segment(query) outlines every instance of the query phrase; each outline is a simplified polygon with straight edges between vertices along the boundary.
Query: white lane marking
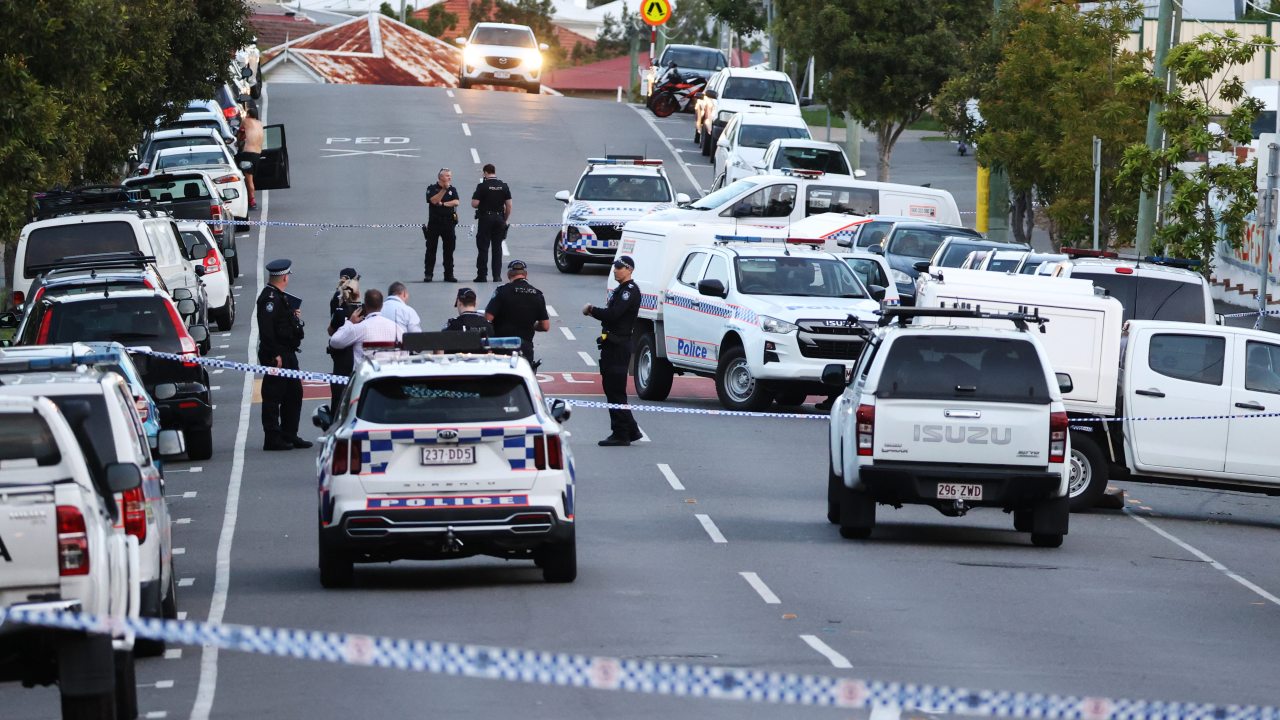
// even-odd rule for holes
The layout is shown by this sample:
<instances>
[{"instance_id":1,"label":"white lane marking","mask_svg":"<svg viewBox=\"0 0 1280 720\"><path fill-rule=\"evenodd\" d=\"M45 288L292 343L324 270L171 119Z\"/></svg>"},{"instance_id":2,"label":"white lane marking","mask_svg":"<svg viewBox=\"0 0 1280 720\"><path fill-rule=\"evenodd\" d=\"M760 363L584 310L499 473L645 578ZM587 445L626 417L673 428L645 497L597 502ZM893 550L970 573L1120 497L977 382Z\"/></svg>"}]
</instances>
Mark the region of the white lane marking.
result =
<instances>
[{"instance_id":1,"label":"white lane marking","mask_svg":"<svg viewBox=\"0 0 1280 720\"><path fill-rule=\"evenodd\" d=\"M649 116L647 109L633 105L632 109L636 111L638 115L646 121L657 136L672 154L683 170L691 184L697 191L700 194L704 192L701 185L697 181L689 168L683 161L680 153L666 138Z\"/></svg>"},{"instance_id":2,"label":"white lane marking","mask_svg":"<svg viewBox=\"0 0 1280 720\"><path fill-rule=\"evenodd\" d=\"M214 584L207 621L212 624L221 624L225 615L231 568L232 546L237 520L254 385L254 375L246 373L243 379L242 392L233 457L227 488L225 511L217 548ZM212 710L217 683L219 650L215 645L202 648L201 665L197 692L189 720L208 720ZM257 275L256 288L259 294L264 286L264 262L270 191L262 192L261 213L257 249ZM247 362L253 362L252 351L257 346L259 330L255 313L250 318L250 327L246 350ZM264 89L261 101L261 120L267 121L267 93Z\"/></svg>"},{"instance_id":3,"label":"white lane marking","mask_svg":"<svg viewBox=\"0 0 1280 720\"><path fill-rule=\"evenodd\" d=\"M177 583L179 587L189 587L195 584L195 578L180 578Z\"/></svg>"},{"instance_id":4,"label":"white lane marking","mask_svg":"<svg viewBox=\"0 0 1280 720\"><path fill-rule=\"evenodd\" d=\"M455 97L454 93L451 89L446 91L447 96L451 98Z\"/></svg>"},{"instance_id":5,"label":"white lane marking","mask_svg":"<svg viewBox=\"0 0 1280 720\"><path fill-rule=\"evenodd\" d=\"M848 659L833 649L816 636L812 635L800 635L800 638L813 649L829 660L833 667L841 669L850 669L852 666Z\"/></svg>"},{"instance_id":6,"label":"white lane marking","mask_svg":"<svg viewBox=\"0 0 1280 720\"><path fill-rule=\"evenodd\" d=\"M460 105L455 103L453 106L455 113L461 115L463 112L460 106Z\"/></svg>"},{"instance_id":7,"label":"white lane marking","mask_svg":"<svg viewBox=\"0 0 1280 720\"><path fill-rule=\"evenodd\" d=\"M169 689L174 687L175 682L172 680L161 680L154 683L154 687L158 689Z\"/></svg>"},{"instance_id":8,"label":"white lane marking","mask_svg":"<svg viewBox=\"0 0 1280 720\"><path fill-rule=\"evenodd\" d=\"M553 318L558 317L558 313L552 305L548 304L546 307L549 317Z\"/></svg>"},{"instance_id":9,"label":"white lane marking","mask_svg":"<svg viewBox=\"0 0 1280 720\"><path fill-rule=\"evenodd\" d=\"M481 162L480 157L476 148L470 148L471 155L474 163L478 164Z\"/></svg>"},{"instance_id":10,"label":"white lane marking","mask_svg":"<svg viewBox=\"0 0 1280 720\"><path fill-rule=\"evenodd\" d=\"M168 717L167 711L149 711L143 716L148 720L161 720Z\"/></svg>"},{"instance_id":11,"label":"white lane marking","mask_svg":"<svg viewBox=\"0 0 1280 720\"><path fill-rule=\"evenodd\" d=\"M185 555L186 549L182 547L175 547L172 551L172 555Z\"/></svg>"},{"instance_id":12,"label":"white lane marking","mask_svg":"<svg viewBox=\"0 0 1280 720\"><path fill-rule=\"evenodd\" d=\"M567 340L575 342L576 338L572 331L568 327L564 326L560 326L560 330Z\"/></svg>"},{"instance_id":13,"label":"white lane marking","mask_svg":"<svg viewBox=\"0 0 1280 720\"><path fill-rule=\"evenodd\" d=\"M668 464L658 462L657 467L661 473L665 478L673 490L682 491L686 489L682 483L670 468Z\"/></svg>"},{"instance_id":14,"label":"white lane marking","mask_svg":"<svg viewBox=\"0 0 1280 720\"><path fill-rule=\"evenodd\" d=\"M750 586L763 599L766 604L781 604L780 600L756 573L743 571L739 573Z\"/></svg>"},{"instance_id":15,"label":"white lane marking","mask_svg":"<svg viewBox=\"0 0 1280 720\"><path fill-rule=\"evenodd\" d=\"M167 649L164 653L164 659L180 659L183 654L183 648L174 648L172 649Z\"/></svg>"},{"instance_id":16,"label":"white lane marking","mask_svg":"<svg viewBox=\"0 0 1280 720\"><path fill-rule=\"evenodd\" d=\"M702 514L694 514L713 542L719 544L727 543L727 540L708 515Z\"/></svg>"},{"instance_id":17,"label":"white lane marking","mask_svg":"<svg viewBox=\"0 0 1280 720\"><path fill-rule=\"evenodd\" d=\"M226 371L223 369L216 369L211 372L214 374L221 374Z\"/></svg>"},{"instance_id":18,"label":"white lane marking","mask_svg":"<svg viewBox=\"0 0 1280 720\"><path fill-rule=\"evenodd\" d=\"M185 499L189 499L197 497L199 491L186 491L181 495Z\"/></svg>"},{"instance_id":19,"label":"white lane marking","mask_svg":"<svg viewBox=\"0 0 1280 720\"><path fill-rule=\"evenodd\" d=\"M230 344L220 344L219 346L218 344L218 349L226 349L230 348Z\"/></svg>"},{"instance_id":20,"label":"white lane marking","mask_svg":"<svg viewBox=\"0 0 1280 720\"><path fill-rule=\"evenodd\" d=\"M221 390L221 386L217 385L215 385L210 387L210 390Z\"/></svg>"},{"instance_id":21,"label":"white lane marking","mask_svg":"<svg viewBox=\"0 0 1280 720\"><path fill-rule=\"evenodd\" d=\"M1200 550L1176 537L1147 519L1133 513L1128 509L1124 509L1127 515L1161 536L1190 553L1249 590L1271 603L1280 606L1280 598L1262 588L1231 570L1224 565Z\"/></svg>"},{"instance_id":22,"label":"white lane marking","mask_svg":"<svg viewBox=\"0 0 1280 720\"><path fill-rule=\"evenodd\" d=\"M176 518L173 522L178 525L185 525L191 523L191 518Z\"/></svg>"},{"instance_id":23,"label":"white lane marking","mask_svg":"<svg viewBox=\"0 0 1280 720\"><path fill-rule=\"evenodd\" d=\"M634 442L651 442L651 438L648 436L646 431L641 427L637 425L637 428L641 434L641 438Z\"/></svg>"},{"instance_id":24,"label":"white lane marking","mask_svg":"<svg viewBox=\"0 0 1280 720\"><path fill-rule=\"evenodd\" d=\"M583 351L578 351L579 357L589 366L595 367L597 363L590 355Z\"/></svg>"},{"instance_id":25,"label":"white lane marking","mask_svg":"<svg viewBox=\"0 0 1280 720\"><path fill-rule=\"evenodd\" d=\"M179 611L177 614L177 620L186 620L188 615L187 611Z\"/></svg>"},{"instance_id":26,"label":"white lane marking","mask_svg":"<svg viewBox=\"0 0 1280 720\"><path fill-rule=\"evenodd\" d=\"M471 136L471 131L467 123L462 123L462 128L465 136Z\"/></svg>"},{"instance_id":27,"label":"white lane marking","mask_svg":"<svg viewBox=\"0 0 1280 720\"><path fill-rule=\"evenodd\" d=\"M504 258L510 256L509 245L508 247L507 241L503 240L502 243L502 254Z\"/></svg>"}]
</instances>

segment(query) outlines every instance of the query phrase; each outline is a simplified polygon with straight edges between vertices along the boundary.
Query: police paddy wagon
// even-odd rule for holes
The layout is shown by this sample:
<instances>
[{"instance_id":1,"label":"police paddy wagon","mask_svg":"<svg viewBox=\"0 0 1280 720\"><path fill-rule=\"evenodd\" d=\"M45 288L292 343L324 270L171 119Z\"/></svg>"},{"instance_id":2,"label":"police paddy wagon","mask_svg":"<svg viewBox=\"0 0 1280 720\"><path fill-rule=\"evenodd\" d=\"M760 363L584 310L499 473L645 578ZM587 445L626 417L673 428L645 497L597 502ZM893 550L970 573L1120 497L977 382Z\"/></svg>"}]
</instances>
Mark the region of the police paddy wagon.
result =
<instances>
[{"instance_id":1,"label":"police paddy wagon","mask_svg":"<svg viewBox=\"0 0 1280 720\"><path fill-rule=\"evenodd\" d=\"M585 263L607 264L612 263L623 223L654 212L689 203L689 195L674 192L663 168L663 161L631 157L609 156L605 158L591 158L574 191L563 190L556 193L555 198L566 204L562 220L563 225L555 237L553 255L557 269L565 273L578 273Z\"/></svg>"},{"instance_id":2,"label":"police paddy wagon","mask_svg":"<svg viewBox=\"0 0 1280 720\"><path fill-rule=\"evenodd\" d=\"M319 579L324 587L345 587L353 583L353 563L464 558L476 555L534 560L548 582L572 582L577 575L574 506L574 460L561 425L570 415L563 401L546 402L528 363L518 354L519 338L486 339L468 333L417 333L404 335L403 350L378 353L357 368L337 409L320 408L312 419L319 426L328 426L318 458Z\"/></svg>"}]
</instances>

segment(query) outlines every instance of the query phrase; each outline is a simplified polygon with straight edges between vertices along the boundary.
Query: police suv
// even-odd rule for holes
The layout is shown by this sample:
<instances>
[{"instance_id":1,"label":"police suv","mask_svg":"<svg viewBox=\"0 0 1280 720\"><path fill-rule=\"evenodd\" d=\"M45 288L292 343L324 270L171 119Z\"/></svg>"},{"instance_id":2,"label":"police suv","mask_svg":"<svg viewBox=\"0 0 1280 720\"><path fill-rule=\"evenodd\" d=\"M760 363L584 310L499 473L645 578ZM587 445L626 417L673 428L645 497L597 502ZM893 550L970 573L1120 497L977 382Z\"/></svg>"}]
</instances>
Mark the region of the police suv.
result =
<instances>
[{"instance_id":1,"label":"police suv","mask_svg":"<svg viewBox=\"0 0 1280 720\"><path fill-rule=\"evenodd\" d=\"M506 559L533 559L548 582L572 582L577 575L574 513L575 467L562 424L570 414L562 401L545 402L529 364L518 354L519 338L485 339L471 333L406 333L402 351L378 353L358 367L332 416L324 406L312 418L317 427L329 426L318 457L320 584L331 588L351 585L354 563L408 559L435 560L485 555Z\"/></svg>"},{"instance_id":2,"label":"police suv","mask_svg":"<svg viewBox=\"0 0 1280 720\"><path fill-rule=\"evenodd\" d=\"M663 161L631 157L609 156L605 158L591 158L574 191L563 190L556 193L555 198L566 204L562 220L563 225L555 237L553 255L557 269L565 273L578 273L585 263L612 263L624 223L651 213L691 202L688 195L674 192L663 168Z\"/></svg>"},{"instance_id":3,"label":"police suv","mask_svg":"<svg viewBox=\"0 0 1280 720\"><path fill-rule=\"evenodd\" d=\"M1030 533L1034 546L1059 547L1068 529L1069 421L1061 395L1072 390L1070 376L1054 373L1032 326L1039 326L1040 316L1021 313L996 314L961 308L888 308L861 356L850 381L831 411L827 518L845 538L868 538L876 521L876 503L900 507L905 504L930 505L949 517L961 517L974 507L994 507L1013 513L1014 530ZM823 372L824 382L837 387L845 384L844 367L830 364Z\"/></svg>"}]
</instances>

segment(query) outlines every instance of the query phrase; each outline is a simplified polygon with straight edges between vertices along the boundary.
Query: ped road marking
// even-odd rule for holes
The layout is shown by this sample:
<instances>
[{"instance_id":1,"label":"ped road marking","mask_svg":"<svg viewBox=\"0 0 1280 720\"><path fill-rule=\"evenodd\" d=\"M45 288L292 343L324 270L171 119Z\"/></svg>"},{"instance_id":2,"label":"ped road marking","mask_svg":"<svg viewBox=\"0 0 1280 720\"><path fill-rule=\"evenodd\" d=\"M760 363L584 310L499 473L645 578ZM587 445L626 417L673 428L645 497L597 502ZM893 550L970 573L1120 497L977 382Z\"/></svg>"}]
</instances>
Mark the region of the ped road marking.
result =
<instances>
[{"instance_id":1,"label":"ped road marking","mask_svg":"<svg viewBox=\"0 0 1280 720\"><path fill-rule=\"evenodd\" d=\"M377 155L391 157L400 157L415 158L420 157L416 154L411 154L419 151L419 148L406 148L402 151L398 150L360 150L340 148L323 148L322 151L334 154L321 156L325 158L333 158L348 157L360 155Z\"/></svg>"},{"instance_id":2,"label":"ped road marking","mask_svg":"<svg viewBox=\"0 0 1280 720\"><path fill-rule=\"evenodd\" d=\"M1130 509L1126 508L1125 513L1135 520L1196 557L1207 563L1220 572L1270 603L1280 606L1280 598L1236 573L1205 553L1156 525L1149 520L1133 513Z\"/></svg>"},{"instance_id":3,"label":"ped road marking","mask_svg":"<svg viewBox=\"0 0 1280 720\"><path fill-rule=\"evenodd\" d=\"M702 514L695 514L695 516L701 524L704 529L714 543L719 544L726 544L727 540L708 515Z\"/></svg>"},{"instance_id":4,"label":"ped road marking","mask_svg":"<svg viewBox=\"0 0 1280 720\"><path fill-rule=\"evenodd\" d=\"M589 356L586 352L582 351L578 351L578 354L583 361L589 366L596 367L596 363L594 359Z\"/></svg>"},{"instance_id":5,"label":"ped road marking","mask_svg":"<svg viewBox=\"0 0 1280 720\"><path fill-rule=\"evenodd\" d=\"M572 331L566 326L560 326L560 330L567 340L575 342L576 338Z\"/></svg>"},{"instance_id":6,"label":"ped road marking","mask_svg":"<svg viewBox=\"0 0 1280 720\"><path fill-rule=\"evenodd\" d=\"M756 572L739 572L739 574L764 601L767 604L775 605L781 603L780 599L760 578Z\"/></svg>"},{"instance_id":7,"label":"ped road marking","mask_svg":"<svg viewBox=\"0 0 1280 720\"><path fill-rule=\"evenodd\" d=\"M825 657L829 661L833 667L840 669L851 669L852 665L849 660L829 646L820 639L814 635L800 635L801 639L814 650Z\"/></svg>"},{"instance_id":8,"label":"ped road marking","mask_svg":"<svg viewBox=\"0 0 1280 720\"><path fill-rule=\"evenodd\" d=\"M684 491L686 488L670 468L668 464L658 462L657 467L673 490L680 491Z\"/></svg>"}]
</instances>

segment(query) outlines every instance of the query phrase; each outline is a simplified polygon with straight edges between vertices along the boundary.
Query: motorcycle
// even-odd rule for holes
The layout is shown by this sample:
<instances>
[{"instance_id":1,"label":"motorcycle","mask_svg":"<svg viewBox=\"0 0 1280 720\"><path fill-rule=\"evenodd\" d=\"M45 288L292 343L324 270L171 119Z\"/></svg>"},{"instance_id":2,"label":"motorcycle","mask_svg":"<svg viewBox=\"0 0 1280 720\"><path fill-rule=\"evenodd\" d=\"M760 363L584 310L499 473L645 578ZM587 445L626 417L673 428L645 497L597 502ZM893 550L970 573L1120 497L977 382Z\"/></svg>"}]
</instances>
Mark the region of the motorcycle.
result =
<instances>
[{"instance_id":1,"label":"motorcycle","mask_svg":"<svg viewBox=\"0 0 1280 720\"><path fill-rule=\"evenodd\" d=\"M684 78L679 72L675 63L671 63L664 74L656 84L647 102L649 109L658 117L667 117L678 111L684 111L689 108L705 90L706 80L700 77Z\"/></svg>"}]
</instances>

